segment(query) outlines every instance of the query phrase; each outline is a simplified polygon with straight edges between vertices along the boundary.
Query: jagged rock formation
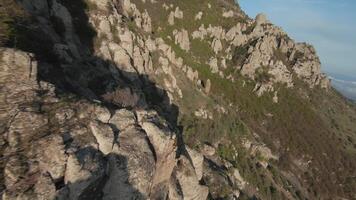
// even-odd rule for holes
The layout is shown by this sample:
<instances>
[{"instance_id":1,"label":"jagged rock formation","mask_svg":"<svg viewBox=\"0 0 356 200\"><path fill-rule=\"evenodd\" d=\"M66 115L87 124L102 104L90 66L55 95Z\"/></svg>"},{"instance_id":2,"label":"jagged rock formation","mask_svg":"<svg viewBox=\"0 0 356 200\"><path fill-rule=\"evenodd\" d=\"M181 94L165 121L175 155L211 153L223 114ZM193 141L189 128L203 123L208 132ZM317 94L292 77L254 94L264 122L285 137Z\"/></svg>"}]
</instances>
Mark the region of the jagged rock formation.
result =
<instances>
[{"instance_id":1,"label":"jagged rock formation","mask_svg":"<svg viewBox=\"0 0 356 200\"><path fill-rule=\"evenodd\" d=\"M354 183L347 178L354 174L354 154L345 152L344 147L354 151L355 134L352 124L354 118L350 117L341 123L336 112L324 109L338 106L351 117L356 111L334 94L326 77L321 72L319 59L313 47L303 43L296 43L280 28L275 26L262 14L253 19L248 18L231 0L204 1L200 0L172 2L157 0L82 0L78 1L60 0L20 0L16 5L30 17L13 24L14 36L7 38L6 47L0 47L0 107L1 183L2 199L245 199L303 199L352 198ZM317 95L331 98L320 102ZM343 145L336 143L337 136Z\"/></svg>"},{"instance_id":2,"label":"jagged rock formation","mask_svg":"<svg viewBox=\"0 0 356 200\"><path fill-rule=\"evenodd\" d=\"M191 149L177 158L178 152L176 134L160 116L154 110L135 110L121 109L111 112L102 105L83 100L78 102L71 100L67 102L56 97L53 92L54 86L43 82L37 83L37 62L31 59L32 55L27 53L10 49L1 49L1 63L3 67L1 83L3 84L2 92L7 91L7 95L2 100L9 103L3 104L2 108L8 112L2 114L1 122L6 122L5 139L8 143L3 155L10 157L4 168L4 174L6 189L2 199L55 199L101 198L106 199L145 199L149 198L158 199L167 197L171 199L206 199L209 192L208 188L198 183L202 179L203 155ZM37 96L36 92L41 92L42 96ZM14 99L17 96L24 97Z\"/></svg>"}]
</instances>

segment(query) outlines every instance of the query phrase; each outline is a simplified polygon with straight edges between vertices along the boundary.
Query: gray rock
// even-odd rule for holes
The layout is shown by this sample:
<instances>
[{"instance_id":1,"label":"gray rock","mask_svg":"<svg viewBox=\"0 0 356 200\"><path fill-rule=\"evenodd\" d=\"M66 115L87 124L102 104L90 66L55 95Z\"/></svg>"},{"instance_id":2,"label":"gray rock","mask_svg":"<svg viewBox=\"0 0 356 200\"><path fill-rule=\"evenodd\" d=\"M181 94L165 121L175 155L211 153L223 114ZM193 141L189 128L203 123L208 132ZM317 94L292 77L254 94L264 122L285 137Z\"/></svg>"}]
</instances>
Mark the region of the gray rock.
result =
<instances>
[{"instance_id":1,"label":"gray rock","mask_svg":"<svg viewBox=\"0 0 356 200\"><path fill-rule=\"evenodd\" d=\"M199 179L200 181L203 175L203 166L204 158L202 154L190 148L187 148L188 153L192 161L195 171L198 181Z\"/></svg>"},{"instance_id":2,"label":"gray rock","mask_svg":"<svg viewBox=\"0 0 356 200\"><path fill-rule=\"evenodd\" d=\"M187 158L183 156L181 156L178 161L176 174L177 180L178 180L181 187L184 198L185 199L200 200L206 200L209 193L208 187L200 185L194 169Z\"/></svg>"},{"instance_id":3,"label":"gray rock","mask_svg":"<svg viewBox=\"0 0 356 200\"><path fill-rule=\"evenodd\" d=\"M256 17L255 19L256 23L257 26L261 25L265 23L267 23L267 16L265 14L261 13L259 13Z\"/></svg>"},{"instance_id":4,"label":"gray rock","mask_svg":"<svg viewBox=\"0 0 356 200\"><path fill-rule=\"evenodd\" d=\"M91 131L93 135L96 139L96 141L98 144L98 149L105 155L106 155L112 152L116 152L118 151L117 148L118 148L116 142L115 134L109 125L94 121L92 122L90 122L89 126Z\"/></svg>"},{"instance_id":5,"label":"gray rock","mask_svg":"<svg viewBox=\"0 0 356 200\"><path fill-rule=\"evenodd\" d=\"M49 173L52 180L57 181L63 178L66 166L67 156L65 153L65 151L62 137L58 135L52 135L42 139L35 143L32 148L38 162L39 167L43 173Z\"/></svg>"}]
</instances>

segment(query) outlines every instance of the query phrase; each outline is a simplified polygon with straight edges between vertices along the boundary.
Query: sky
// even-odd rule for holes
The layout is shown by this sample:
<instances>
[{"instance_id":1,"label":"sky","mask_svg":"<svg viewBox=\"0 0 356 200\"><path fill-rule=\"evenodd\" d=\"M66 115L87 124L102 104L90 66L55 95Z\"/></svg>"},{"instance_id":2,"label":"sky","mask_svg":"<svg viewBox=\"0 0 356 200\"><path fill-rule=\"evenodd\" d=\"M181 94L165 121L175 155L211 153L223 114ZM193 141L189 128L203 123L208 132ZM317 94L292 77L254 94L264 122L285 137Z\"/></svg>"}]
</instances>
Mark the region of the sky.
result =
<instances>
[{"instance_id":1,"label":"sky","mask_svg":"<svg viewBox=\"0 0 356 200\"><path fill-rule=\"evenodd\" d=\"M254 18L259 13L265 13L271 22L283 28L292 38L298 42L306 42L312 44L316 49L322 63L322 70L328 73L332 76L335 75L348 76L356 81L356 0L237 0L242 8L250 17Z\"/></svg>"}]
</instances>

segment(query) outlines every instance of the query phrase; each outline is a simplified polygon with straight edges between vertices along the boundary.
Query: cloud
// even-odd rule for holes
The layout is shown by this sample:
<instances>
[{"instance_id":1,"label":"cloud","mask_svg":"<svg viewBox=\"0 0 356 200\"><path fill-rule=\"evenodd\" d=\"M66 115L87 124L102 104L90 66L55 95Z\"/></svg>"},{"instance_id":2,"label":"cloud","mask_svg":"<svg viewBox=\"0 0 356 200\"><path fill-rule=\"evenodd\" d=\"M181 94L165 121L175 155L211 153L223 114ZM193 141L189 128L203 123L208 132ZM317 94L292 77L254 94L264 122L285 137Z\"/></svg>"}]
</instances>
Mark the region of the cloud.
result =
<instances>
[{"instance_id":1,"label":"cloud","mask_svg":"<svg viewBox=\"0 0 356 200\"><path fill-rule=\"evenodd\" d=\"M332 86L342 94L346 97L355 101L356 101L356 82L340 80L339 79L335 79L331 77L332 79Z\"/></svg>"}]
</instances>

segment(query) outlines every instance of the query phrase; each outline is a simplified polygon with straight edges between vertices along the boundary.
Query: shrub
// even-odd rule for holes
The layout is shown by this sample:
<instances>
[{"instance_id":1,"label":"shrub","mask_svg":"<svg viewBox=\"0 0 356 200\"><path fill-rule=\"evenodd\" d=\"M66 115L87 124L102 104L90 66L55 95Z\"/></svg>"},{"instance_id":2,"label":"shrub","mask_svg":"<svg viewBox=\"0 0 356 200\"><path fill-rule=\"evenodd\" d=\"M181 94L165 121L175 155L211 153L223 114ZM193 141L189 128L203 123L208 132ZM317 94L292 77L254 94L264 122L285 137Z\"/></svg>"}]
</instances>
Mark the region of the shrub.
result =
<instances>
[{"instance_id":1,"label":"shrub","mask_svg":"<svg viewBox=\"0 0 356 200\"><path fill-rule=\"evenodd\" d=\"M260 67L256 69L255 74L255 79L257 82L264 83L268 82L272 77L272 75L268 73L268 71L267 67Z\"/></svg>"},{"instance_id":2,"label":"shrub","mask_svg":"<svg viewBox=\"0 0 356 200\"><path fill-rule=\"evenodd\" d=\"M16 34L16 30L14 27L22 21L24 20L25 14L24 10L13 0L2 0L0 3L0 44L1 46L5 45L10 42L10 40L14 38Z\"/></svg>"},{"instance_id":3,"label":"shrub","mask_svg":"<svg viewBox=\"0 0 356 200\"><path fill-rule=\"evenodd\" d=\"M122 107L134 107L138 105L139 101L140 100L139 95L134 92L129 88L119 88L121 89L116 89L115 91L103 95L104 100L108 102L116 105Z\"/></svg>"}]
</instances>

